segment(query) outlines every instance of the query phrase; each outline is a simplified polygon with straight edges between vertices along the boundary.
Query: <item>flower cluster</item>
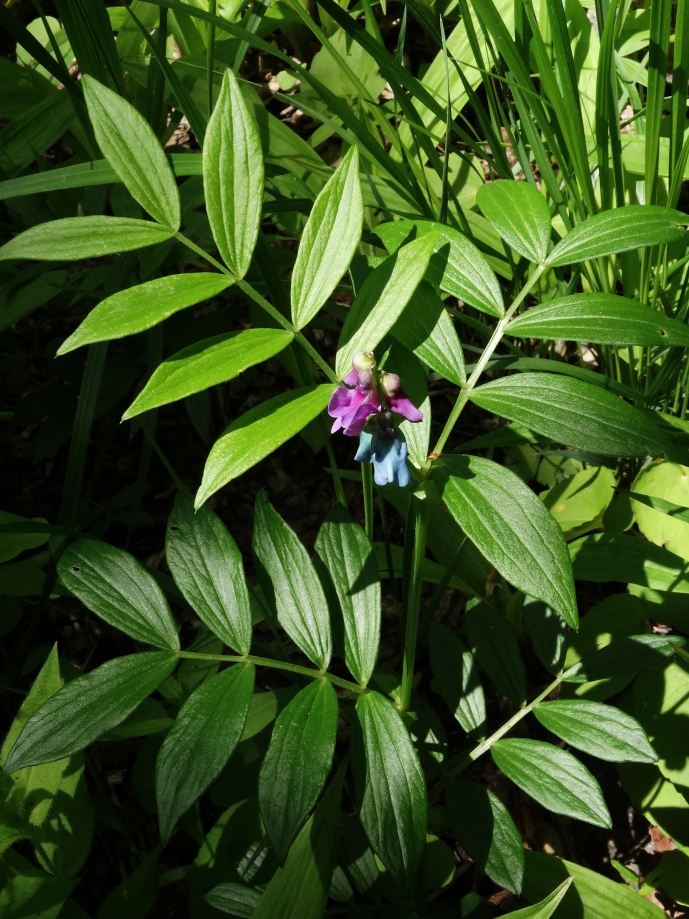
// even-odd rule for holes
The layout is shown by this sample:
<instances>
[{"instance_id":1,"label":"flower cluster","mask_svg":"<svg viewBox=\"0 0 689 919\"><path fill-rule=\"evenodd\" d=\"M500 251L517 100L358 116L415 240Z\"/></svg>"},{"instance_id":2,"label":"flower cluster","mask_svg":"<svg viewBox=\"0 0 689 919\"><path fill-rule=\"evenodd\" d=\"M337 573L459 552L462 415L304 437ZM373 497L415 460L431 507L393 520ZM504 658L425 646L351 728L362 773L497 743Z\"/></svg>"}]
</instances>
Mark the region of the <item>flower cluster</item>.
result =
<instances>
[{"instance_id":1,"label":"flower cluster","mask_svg":"<svg viewBox=\"0 0 689 919\"><path fill-rule=\"evenodd\" d=\"M414 422L420 422L424 416L412 403L402 388L399 375L376 370L376 361L372 352L357 352L352 360L353 368L344 378L345 385L337 388L330 400L328 412L335 420L332 427L333 433L341 429L346 436L360 436L360 443L355 460L373 464L375 481L379 486L391 483L404 486L410 482L410 474L407 462L407 446L405 438L398 426L398 417Z\"/></svg>"}]
</instances>

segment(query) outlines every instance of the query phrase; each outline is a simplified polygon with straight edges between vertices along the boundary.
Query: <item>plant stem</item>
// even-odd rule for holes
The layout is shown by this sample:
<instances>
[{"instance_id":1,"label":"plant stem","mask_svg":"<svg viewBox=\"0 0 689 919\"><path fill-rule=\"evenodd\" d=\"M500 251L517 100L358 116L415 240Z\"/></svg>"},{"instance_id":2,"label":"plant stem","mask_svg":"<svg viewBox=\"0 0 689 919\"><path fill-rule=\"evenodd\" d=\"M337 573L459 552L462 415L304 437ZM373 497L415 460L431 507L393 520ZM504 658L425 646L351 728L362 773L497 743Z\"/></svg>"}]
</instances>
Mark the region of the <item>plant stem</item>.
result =
<instances>
[{"instance_id":1,"label":"plant stem","mask_svg":"<svg viewBox=\"0 0 689 919\"><path fill-rule=\"evenodd\" d=\"M369 540L373 543L373 466L369 463L362 463L362 485L364 505L365 521L365 531Z\"/></svg>"},{"instance_id":2,"label":"plant stem","mask_svg":"<svg viewBox=\"0 0 689 919\"><path fill-rule=\"evenodd\" d=\"M203 660L232 662L233 663L250 662L256 665L296 673L314 679L324 679L336 686L357 694L363 694L369 691L368 689L324 671L318 671L310 668L281 661L249 655L245 656L233 655L218 655L185 651L180 651L177 655L181 658Z\"/></svg>"},{"instance_id":3,"label":"plant stem","mask_svg":"<svg viewBox=\"0 0 689 919\"><path fill-rule=\"evenodd\" d=\"M545 265L538 265L531 277L523 287L503 317L498 323L484 351L476 365L470 377L459 394L454 407L434 448L433 453L438 454L442 452L453 429L462 411L469 399L484 369L498 346L510 320L527 295L529 291L536 283L545 269Z\"/></svg>"},{"instance_id":4,"label":"plant stem","mask_svg":"<svg viewBox=\"0 0 689 919\"><path fill-rule=\"evenodd\" d=\"M413 514L414 540L412 562L406 597L405 634L400 706L400 711L403 713L408 710L411 696L417 640L422 583L422 568L425 555L428 521L428 511L427 500L412 497L411 509Z\"/></svg>"}]
</instances>

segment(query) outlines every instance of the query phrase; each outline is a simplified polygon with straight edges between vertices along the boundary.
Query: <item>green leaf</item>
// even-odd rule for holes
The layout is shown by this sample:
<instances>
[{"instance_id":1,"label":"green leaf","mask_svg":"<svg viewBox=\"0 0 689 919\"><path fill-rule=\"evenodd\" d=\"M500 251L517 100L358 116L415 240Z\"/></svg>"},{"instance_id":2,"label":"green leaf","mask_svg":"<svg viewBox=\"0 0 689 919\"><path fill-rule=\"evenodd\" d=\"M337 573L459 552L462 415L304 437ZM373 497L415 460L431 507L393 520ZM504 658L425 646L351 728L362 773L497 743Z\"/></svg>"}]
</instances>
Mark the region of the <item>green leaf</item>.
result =
<instances>
[{"instance_id":1,"label":"green leaf","mask_svg":"<svg viewBox=\"0 0 689 919\"><path fill-rule=\"evenodd\" d=\"M497 318L504 316L504 305L500 285L486 258L474 244L455 229L433 221L394 221L378 225L375 230L389 252L393 252L411 238L419 238L436 232L437 236L433 253L440 253L439 264L442 268L442 274L437 283L441 289L465 301L480 311ZM434 268L434 259L430 264Z\"/></svg>"},{"instance_id":2,"label":"green leaf","mask_svg":"<svg viewBox=\"0 0 689 919\"><path fill-rule=\"evenodd\" d=\"M117 339L143 331L153 327L180 310L216 296L232 284L232 280L223 275L209 272L198 272L166 276L120 291L100 302L61 346L56 354L62 355L82 346L96 342Z\"/></svg>"},{"instance_id":3,"label":"green leaf","mask_svg":"<svg viewBox=\"0 0 689 919\"><path fill-rule=\"evenodd\" d=\"M264 187L264 169L262 148L257 126L248 109L236 77L231 69L225 69L220 94L208 124L203 151L203 177L207 214L218 250L226 265L236 277L243 278L249 268L260 224Z\"/></svg>"},{"instance_id":4,"label":"green leaf","mask_svg":"<svg viewBox=\"0 0 689 919\"><path fill-rule=\"evenodd\" d=\"M560 525L568 540L601 526L603 522L603 514L612 501L617 480L614 472L610 468L599 466L588 466L587 468L557 483L539 495L547 508Z\"/></svg>"},{"instance_id":5,"label":"green leaf","mask_svg":"<svg viewBox=\"0 0 689 919\"><path fill-rule=\"evenodd\" d=\"M355 775L359 782L360 819L371 845L402 891L412 891L419 861L424 850L427 819L427 800L424 774L404 723L390 701L376 692L370 692L359 697L356 708L363 739L365 754L365 778L362 765Z\"/></svg>"},{"instance_id":6,"label":"green leaf","mask_svg":"<svg viewBox=\"0 0 689 919\"><path fill-rule=\"evenodd\" d=\"M542 602L526 596L523 603L523 615L532 643L534 651L541 662L554 676L562 670L567 648L568 629L566 624L552 609Z\"/></svg>"},{"instance_id":7,"label":"green leaf","mask_svg":"<svg viewBox=\"0 0 689 919\"><path fill-rule=\"evenodd\" d=\"M571 543L569 547L575 578L579 580L601 583L613 582L632 583L658 590L666 590L681 594L689 593L689 579L686 561L668 550L646 540L623 533L611 532L585 536Z\"/></svg>"},{"instance_id":8,"label":"green leaf","mask_svg":"<svg viewBox=\"0 0 689 919\"><path fill-rule=\"evenodd\" d=\"M430 234L403 247L377 267L364 282L348 313L339 339L336 366L338 375L343 376L351 369L353 355L359 351L372 351L392 327L409 301L427 270L436 238L434 234Z\"/></svg>"},{"instance_id":9,"label":"green leaf","mask_svg":"<svg viewBox=\"0 0 689 919\"><path fill-rule=\"evenodd\" d=\"M301 238L291 280L292 318L298 330L314 318L347 270L359 243L363 224L364 210L359 171L358 147L352 146L315 201Z\"/></svg>"},{"instance_id":10,"label":"green leaf","mask_svg":"<svg viewBox=\"0 0 689 919\"><path fill-rule=\"evenodd\" d=\"M293 698L276 720L270 744L261 768L258 792L262 817L279 862L284 863L293 840L320 795L332 766L338 717L338 700L331 683L324 680L314 680Z\"/></svg>"},{"instance_id":11,"label":"green leaf","mask_svg":"<svg viewBox=\"0 0 689 919\"><path fill-rule=\"evenodd\" d=\"M171 167L153 131L142 115L125 98L104 86L92 77L84 74L82 81L88 111L98 145L108 161L133 197L158 223L176 232L179 228L181 220L180 201L177 185Z\"/></svg>"},{"instance_id":12,"label":"green leaf","mask_svg":"<svg viewBox=\"0 0 689 919\"><path fill-rule=\"evenodd\" d=\"M254 687L255 669L252 663L241 663L230 667L203 682L183 705L159 752L156 764L156 791L161 837L164 841L168 840L177 821L197 800L224 768L235 749L242 735Z\"/></svg>"},{"instance_id":13,"label":"green leaf","mask_svg":"<svg viewBox=\"0 0 689 919\"><path fill-rule=\"evenodd\" d=\"M606 761L617 762L656 762L658 758L640 724L618 708L589 700L560 700L537 704L533 710L536 718L550 731L575 748Z\"/></svg>"},{"instance_id":14,"label":"green leaf","mask_svg":"<svg viewBox=\"0 0 689 919\"><path fill-rule=\"evenodd\" d=\"M682 645L685 640L673 635L651 634L641 634L622 638L584 657L564 673L563 678L566 682L577 683L588 682L636 672L655 665L674 655L674 649L671 642Z\"/></svg>"},{"instance_id":15,"label":"green leaf","mask_svg":"<svg viewBox=\"0 0 689 919\"><path fill-rule=\"evenodd\" d=\"M256 498L253 543L253 549L272 582L279 622L301 651L323 670L327 669L332 653L332 645L328 607L321 583L309 555L294 532L274 509L262 489Z\"/></svg>"},{"instance_id":16,"label":"green leaf","mask_svg":"<svg viewBox=\"0 0 689 919\"><path fill-rule=\"evenodd\" d=\"M543 264L547 257L551 233L551 218L547 202L534 186L526 182L512 181L495 181L482 185L477 194L477 205L505 242L521 255L538 264Z\"/></svg>"},{"instance_id":17,"label":"green leaf","mask_svg":"<svg viewBox=\"0 0 689 919\"><path fill-rule=\"evenodd\" d=\"M252 622L249 597L244 574L241 553L236 543L218 516L205 506L194 512L193 500L186 494L178 493L168 523L165 549L167 562L175 582L187 601L204 623L229 646L241 654L248 654L251 646Z\"/></svg>"},{"instance_id":18,"label":"green leaf","mask_svg":"<svg viewBox=\"0 0 689 919\"><path fill-rule=\"evenodd\" d=\"M246 369L271 357L283 350L293 339L292 333L284 330L258 328L229 333L200 341L178 352L162 363L154 372L143 390L125 413L122 420L126 420L151 409L186 397L235 378Z\"/></svg>"},{"instance_id":19,"label":"green leaf","mask_svg":"<svg viewBox=\"0 0 689 919\"><path fill-rule=\"evenodd\" d=\"M130 919L145 919L152 908L158 895L159 885L158 860L163 847L160 843L154 850L146 855L141 862L127 878L110 892L103 902L98 913L98 919L122 919L123 915Z\"/></svg>"},{"instance_id":20,"label":"green leaf","mask_svg":"<svg viewBox=\"0 0 689 919\"><path fill-rule=\"evenodd\" d=\"M199 507L214 493L260 461L300 431L326 407L333 391L332 383L301 388L272 398L251 409L232 423L215 443L210 452L204 470L202 483L195 500L195 506Z\"/></svg>"},{"instance_id":21,"label":"green leaf","mask_svg":"<svg viewBox=\"0 0 689 919\"><path fill-rule=\"evenodd\" d=\"M446 792L446 804L451 827L460 843L472 860L478 864L494 882L516 894L521 893L524 870L524 851L521 837L507 809L497 796L485 787L474 782L456 778L448 786Z\"/></svg>"},{"instance_id":22,"label":"green leaf","mask_svg":"<svg viewBox=\"0 0 689 919\"><path fill-rule=\"evenodd\" d=\"M547 260L548 266L559 266L648 246L674 242L684 238L685 231L679 228L687 223L687 216L681 212L653 205L628 205L624 207L603 212L589 217L572 229L554 248Z\"/></svg>"},{"instance_id":23,"label":"green leaf","mask_svg":"<svg viewBox=\"0 0 689 919\"><path fill-rule=\"evenodd\" d=\"M302 829L290 850L285 866L278 869L268 885L251 919L322 919L329 894L335 862L335 853L342 786L345 770L341 768L327 790L318 808Z\"/></svg>"},{"instance_id":24,"label":"green leaf","mask_svg":"<svg viewBox=\"0 0 689 919\"><path fill-rule=\"evenodd\" d=\"M53 919L61 912L66 916L66 911L61 907L79 880L59 880L37 868L12 849L8 849L3 856L3 863L0 872L0 914L6 919Z\"/></svg>"},{"instance_id":25,"label":"green leaf","mask_svg":"<svg viewBox=\"0 0 689 919\"><path fill-rule=\"evenodd\" d=\"M431 665L437 689L455 718L466 732L477 738L485 736L486 716L485 698L478 670L473 655L456 633L433 620L429 625L428 639Z\"/></svg>"},{"instance_id":26,"label":"green leaf","mask_svg":"<svg viewBox=\"0 0 689 919\"><path fill-rule=\"evenodd\" d=\"M177 628L164 595L151 574L130 554L107 544L88 539L80 539L70 545L59 559L58 571L61 582L91 610L107 622L139 641L174 651L180 648Z\"/></svg>"},{"instance_id":27,"label":"green leaf","mask_svg":"<svg viewBox=\"0 0 689 919\"><path fill-rule=\"evenodd\" d=\"M206 902L219 911L245 919L251 919L261 898L260 892L241 884L231 883L221 883L203 895Z\"/></svg>"},{"instance_id":28,"label":"green leaf","mask_svg":"<svg viewBox=\"0 0 689 919\"><path fill-rule=\"evenodd\" d=\"M113 659L94 670L71 681L48 699L30 716L8 756L4 766L5 772L13 772L24 767L59 760L81 750L123 721L143 699L156 689L173 671L178 661L177 656L168 652L147 652Z\"/></svg>"},{"instance_id":29,"label":"green leaf","mask_svg":"<svg viewBox=\"0 0 689 919\"><path fill-rule=\"evenodd\" d=\"M612 828L612 822L599 785L589 771L571 754L550 744L539 741L519 738L498 740L491 748L493 759L500 770L519 787L544 807L554 812L606 828Z\"/></svg>"},{"instance_id":30,"label":"green leaf","mask_svg":"<svg viewBox=\"0 0 689 919\"><path fill-rule=\"evenodd\" d=\"M367 685L377 661L380 637L381 607L381 587L375 552L363 529L354 521L346 509L337 502L329 513L319 531L315 546L317 552L330 574L339 600L344 622L345 663L356 680L363 686Z\"/></svg>"},{"instance_id":31,"label":"green leaf","mask_svg":"<svg viewBox=\"0 0 689 919\"><path fill-rule=\"evenodd\" d=\"M480 665L502 693L512 700L516 705L523 706L526 702L526 670L514 630L507 621L504 615L491 607L487 603L481 602L466 610L466 629L471 648Z\"/></svg>"},{"instance_id":32,"label":"green leaf","mask_svg":"<svg viewBox=\"0 0 689 919\"><path fill-rule=\"evenodd\" d=\"M677 345L685 347L689 345L689 330L684 323L667 317L662 312L623 297L604 293L583 293L561 298L527 310L510 322L506 333L521 338L561 339L605 344L650 346L659 345Z\"/></svg>"},{"instance_id":33,"label":"green leaf","mask_svg":"<svg viewBox=\"0 0 689 919\"><path fill-rule=\"evenodd\" d=\"M55 220L32 227L20 234L0 248L0 260L76 261L129 251L164 242L174 236L172 231L153 222L123 217L89 216Z\"/></svg>"},{"instance_id":34,"label":"green leaf","mask_svg":"<svg viewBox=\"0 0 689 919\"><path fill-rule=\"evenodd\" d=\"M573 877L569 877L553 891L539 903L519 909L509 914L517 919L549 919L553 914L567 893L573 881Z\"/></svg>"},{"instance_id":35,"label":"green leaf","mask_svg":"<svg viewBox=\"0 0 689 919\"><path fill-rule=\"evenodd\" d=\"M556 443L565 444L583 451L606 456L639 457L664 455L674 448L665 439L652 419L620 398L598 387L568 377L552 374L522 373L497 379L476 388L470 397L473 402L485 410L525 425Z\"/></svg>"},{"instance_id":36,"label":"green leaf","mask_svg":"<svg viewBox=\"0 0 689 919\"><path fill-rule=\"evenodd\" d=\"M560 527L532 491L515 473L484 457L446 457L435 467L434 480L442 490L443 499L455 520L481 552L510 583L527 594L546 603L576 629L578 621L574 585L565 541Z\"/></svg>"},{"instance_id":37,"label":"green leaf","mask_svg":"<svg viewBox=\"0 0 689 919\"><path fill-rule=\"evenodd\" d=\"M656 462L643 469L634 481L631 505L635 520L646 539L662 547L686 560L689 555L689 506L688 470L686 466L665 462Z\"/></svg>"}]
</instances>

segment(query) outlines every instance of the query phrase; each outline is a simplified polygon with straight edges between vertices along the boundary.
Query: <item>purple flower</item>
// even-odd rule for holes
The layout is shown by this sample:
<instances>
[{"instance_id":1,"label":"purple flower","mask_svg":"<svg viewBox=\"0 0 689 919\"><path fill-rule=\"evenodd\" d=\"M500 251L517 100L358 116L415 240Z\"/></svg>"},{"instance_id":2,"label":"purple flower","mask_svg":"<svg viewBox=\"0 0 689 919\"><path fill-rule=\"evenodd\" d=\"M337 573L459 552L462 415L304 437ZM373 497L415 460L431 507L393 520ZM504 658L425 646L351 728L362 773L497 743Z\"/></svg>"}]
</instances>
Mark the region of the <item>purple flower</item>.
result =
<instances>
[{"instance_id":1,"label":"purple flower","mask_svg":"<svg viewBox=\"0 0 689 919\"><path fill-rule=\"evenodd\" d=\"M382 411L369 422L369 426L374 423L375 427L372 433L366 430L362 431L359 447L354 460L370 463L374 466L374 481L381 486L391 483L403 487L409 484L411 477L407 462L407 445L403 434L396 426L390 411Z\"/></svg>"},{"instance_id":2,"label":"purple flower","mask_svg":"<svg viewBox=\"0 0 689 919\"><path fill-rule=\"evenodd\" d=\"M381 411L380 397L374 377L375 359L371 352L357 352L353 359L353 369L344 378L343 382L348 385L338 387L331 398L328 407L328 412L335 420L331 429L331 434L343 427L345 436L356 436L362 433L368 415Z\"/></svg>"},{"instance_id":3,"label":"purple flower","mask_svg":"<svg viewBox=\"0 0 689 919\"><path fill-rule=\"evenodd\" d=\"M402 388L400 378L397 374L392 373L382 372L381 377L382 387L384 392L385 398L393 412L403 417L407 420L414 423L419 422L423 419L423 415L412 403Z\"/></svg>"}]
</instances>

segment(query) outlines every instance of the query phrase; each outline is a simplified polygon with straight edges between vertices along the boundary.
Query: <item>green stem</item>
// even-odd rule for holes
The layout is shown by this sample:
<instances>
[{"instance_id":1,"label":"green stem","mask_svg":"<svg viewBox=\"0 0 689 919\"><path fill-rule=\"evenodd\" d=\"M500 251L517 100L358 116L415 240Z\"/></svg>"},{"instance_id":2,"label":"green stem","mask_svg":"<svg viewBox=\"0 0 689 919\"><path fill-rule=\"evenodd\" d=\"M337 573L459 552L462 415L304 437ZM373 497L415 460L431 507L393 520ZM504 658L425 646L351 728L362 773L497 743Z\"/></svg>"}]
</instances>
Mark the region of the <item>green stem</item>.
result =
<instances>
[{"instance_id":1,"label":"green stem","mask_svg":"<svg viewBox=\"0 0 689 919\"><path fill-rule=\"evenodd\" d=\"M378 495L378 503L385 548L386 561L388 570L387 574L392 596L393 610L396 614L398 610L398 604L397 585L394 570L394 563L392 555L387 519L387 514L385 506L385 500L381 486L376 486Z\"/></svg>"},{"instance_id":2,"label":"green stem","mask_svg":"<svg viewBox=\"0 0 689 919\"><path fill-rule=\"evenodd\" d=\"M438 455L442 452L453 429L463 409L469 400L474 389L482 373L500 342L510 320L531 289L536 283L545 269L545 265L539 265L531 276L496 327L484 351L476 365L470 377L459 394L454 407L434 448L433 453Z\"/></svg>"},{"instance_id":3,"label":"green stem","mask_svg":"<svg viewBox=\"0 0 689 919\"><path fill-rule=\"evenodd\" d=\"M293 334L296 341L312 359L328 378L332 382L338 386L340 380L332 369L318 353L299 330L257 291L247 282L237 277L225 266L196 244L181 233L176 233L175 238L202 257L224 274L232 279L235 284L249 297L263 309L283 328Z\"/></svg>"},{"instance_id":4,"label":"green stem","mask_svg":"<svg viewBox=\"0 0 689 919\"><path fill-rule=\"evenodd\" d=\"M408 710L410 702L414 672L422 583L422 568L425 555L428 524L428 511L427 500L412 497L414 532L414 543L411 569L406 599L405 634L400 709L402 713Z\"/></svg>"},{"instance_id":5,"label":"green stem","mask_svg":"<svg viewBox=\"0 0 689 919\"><path fill-rule=\"evenodd\" d=\"M331 435L323 415L320 415L320 421L324 436L324 442L329 461L337 501L347 508L347 502L341 477L332 445Z\"/></svg>"},{"instance_id":6,"label":"green stem","mask_svg":"<svg viewBox=\"0 0 689 919\"><path fill-rule=\"evenodd\" d=\"M185 651L179 651L178 656L185 659L220 661L236 663L249 662L259 666L292 672L314 679L324 679L336 686L357 694L363 694L369 691L368 689L324 671L320 671L286 662L249 655L245 656L233 655L217 655Z\"/></svg>"},{"instance_id":7,"label":"green stem","mask_svg":"<svg viewBox=\"0 0 689 919\"><path fill-rule=\"evenodd\" d=\"M373 543L373 466L369 463L362 463L362 483L364 507L365 519L365 531L369 540Z\"/></svg>"}]
</instances>

